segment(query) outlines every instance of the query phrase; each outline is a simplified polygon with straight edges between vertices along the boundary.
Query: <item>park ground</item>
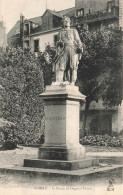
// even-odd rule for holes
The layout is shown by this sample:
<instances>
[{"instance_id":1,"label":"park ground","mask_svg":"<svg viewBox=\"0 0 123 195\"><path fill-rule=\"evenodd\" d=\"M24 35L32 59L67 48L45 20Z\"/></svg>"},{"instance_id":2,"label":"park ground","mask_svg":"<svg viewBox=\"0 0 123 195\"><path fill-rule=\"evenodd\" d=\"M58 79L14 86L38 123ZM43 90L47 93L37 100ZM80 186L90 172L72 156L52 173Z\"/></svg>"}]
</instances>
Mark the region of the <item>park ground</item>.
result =
<instances>
[{"instance_id":1,"label":"park ground","mask_svg":"<svg viewBox=\"0 0 123 195\"><path fill-rule=\"evenodd\" d=\"M114 188L115 192L112 194L114 195L117 190L119 191L118 195L122 195L119 193L122 192L123 188L122 183L122 169L118 169L111 172L106 172L100 175L99 174L93 177L87 177L84 181L84 178L81 182L69 183L63 183L63 177L61 184L57 181L50 177L48 181L45 184L44 180L37 180L35 183L34 180L33 180L21 177L20 175L16 177L14 175L10 174L0 173L0 194L2 195L6 194L7 190L11 190L10 191L14 188L16 188L16 190L23 189L29 190L31 189L33 190L28 194L33 195L33 191L36 192L36 195L41 194L47 194L49 189L50 190L50 194L58 194L58 192L64 191L66 194L66 189L70 194L74 192L76 194L77 190L80 194L85 194L83 193L90 194L100 194L104 191L106 191L102 194L107 193L107 188L109 184L109 182L113 177L114 181ZM30 159L37 158L38 152L38 148L32 147L28 147L18 146L18 148L11 150L0 151L0 166L4 166L7 165L9 166L14 165L18 165L22 166L23 164L23 159L28 158ZM87 155L88 154L95 153L100 154L104 154L104 156L107 154L113 155L122 154L123 150L122 148L107 147L89 146L85 146ZM100 193L96 193L100 189L101 189ZM118 190L122 188L121 192ZM17 194L21 193L20 192L19 190Z\"/></svg>"},{"instance_id":2,"label":"park ground","mask_svg":"<svg viewBox=\"0 0 123 195\"><path fill-rule=\"evenodd\" d=\"M31 147L17 146L19 147L13 150L8 150L0 151L0 165L8 165L17 164L22 165L23 163L23 159L26 158L31 158L29 159L37 158L38 152L38 148L36 147ZM95 146L91 146L85 145L84 148L85 146L86 153L95 153L100 152L98 153L103 153L107 154L108 153L113 153L111 154L116 153L123 152L123 148L119 147L111 147Z\"/></svg>"}]
</instances>

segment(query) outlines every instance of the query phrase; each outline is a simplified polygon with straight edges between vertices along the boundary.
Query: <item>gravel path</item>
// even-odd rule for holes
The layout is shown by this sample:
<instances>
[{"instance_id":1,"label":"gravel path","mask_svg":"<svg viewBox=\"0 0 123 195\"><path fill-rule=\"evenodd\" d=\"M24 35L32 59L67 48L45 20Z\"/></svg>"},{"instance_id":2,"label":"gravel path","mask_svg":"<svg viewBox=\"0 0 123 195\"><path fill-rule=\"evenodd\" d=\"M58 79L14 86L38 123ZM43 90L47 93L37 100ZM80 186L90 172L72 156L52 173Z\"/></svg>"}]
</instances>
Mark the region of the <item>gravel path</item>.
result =
<instances>
[{"instance_id":1,"label":"gravel path","mask_svg":"<svg viewBox=\"0 0 123 195\"><path fill-rule=\"evenodd\" d=\"M23 163L23 159L28 158L26 159L37 158L38 152L38 148L22 147L20 147L14 150L12 150L0 151L0 165L7 165L18 164L22 165Z\"/></svg>"},{"instance_id":2,"label":"gravel path","mask_svg":"<svg viewBox=\"0 0 123 195\"><path fill-rule=\"evenodd\" d=\"M123 152L123 148L121 147L111 147L107 146L109 147L98 146L94 146L84 145L84 146L86 150L86 152Z\"/></svg>"},{"instance_id":3,"label":"gravel path","mask_svg":"<svg viewBox=\"0 0 123 195\"><path fill-rule=\"evenodd\" d=\"M28 158L28 159L37 158L38 154L38 148L22 147L20 145L20 147L14 150L0 151L0 165L23 165L23 159ZM104 173L100 175L98 175L94 177L90 177L80 183L77 184L82 187L87 187L87 186L95 190L98 187L104 185L106 189L109 184L109 180L113 178L115 179L115 191L117 187L122 185L122 170L120 169L121 170L116 170L112 172L108 173ZM46 185L50 185L47 183L45 185L41 183L41 181L38 181L37 185L32 183L31 184L31 180L25 180L20 176L18 176L18 178L11 174L4 174L0 173L0 195L4 195L2 190L2 194L1 192L1 189L6 188L14 188L25 187L33 189L38 189L43 187ZM86 151L89 152L87 151L95 152L97 149L98 153L100 151L105 151L109 152L110 151L110 154L114 154L114 149L113 152L110 150L106 148L101 148L101 146L99 151L99 148L98 148L87 146L86 146ZM54 180L51 178L49 178L50 183L54 185L56 184ZM117 155L120 150L115 148L115 153L117 150ZM40 194L45 191L40 190ZM82 190L80 194L83 194L84 191ZM69 192L72 193L70 192L74 192L74 190ZM90 191L91 195L93 194ZM18 183L17 181L18 179Z\"/></svg>"},{"instance_id":4,"label":"gravel path","mask_svg":"<svg viewBox=\"0 0 123 195\"><path fill-rule=\"evenodd\" d=\"M23 163L23 159L26 159L37 158L38 154L38 148L30 147L24 147L20 146L14 150L12 150L0 151L0 165L7 165L18 164L22 165ZM90 146L85 146L86 152L88 153L95 152L93 153L97 152L104 153L105 151L105 154L109 152L112 153L117 152L115 153L123 152L123 149L121 148L115 148L111 147L105 148L107 147Z\"/></svg>"}]
</instances>

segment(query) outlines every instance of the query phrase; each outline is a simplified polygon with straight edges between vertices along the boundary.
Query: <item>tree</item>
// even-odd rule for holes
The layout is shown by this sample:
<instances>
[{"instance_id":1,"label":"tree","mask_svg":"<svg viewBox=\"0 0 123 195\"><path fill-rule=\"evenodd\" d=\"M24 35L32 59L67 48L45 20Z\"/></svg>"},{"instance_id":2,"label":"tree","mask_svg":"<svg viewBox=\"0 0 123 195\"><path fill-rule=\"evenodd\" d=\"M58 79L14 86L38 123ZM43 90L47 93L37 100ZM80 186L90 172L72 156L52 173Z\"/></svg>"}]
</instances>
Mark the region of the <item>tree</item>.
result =
<instances>
[{"instance_id":1,"label":"tree","mask_svg":"<svg viewBox=\"0 0 123 195\"><path fill-rule=\"evenodd\" d=\"M49 85L51 85L52 81L54 81L55 78L53 77L55 76L52 70L52 63L54 58L56 54L56 49L53 47L49 45L47 45L44 52L39 52L38 54L38 58L40 62L42 65L43 74L44 82L44 86Z\"/></svg>"},{"instance_id":2,"label":"tree","mask_svg":"<svg viewBox=\"0 0 123 195\"><path fill-rule=\"evenodd\" d=\"M122 35L121 31L115 30L109 30L101 29L93 31L89 31L87 26L86 23L82 29L80 29L80 36L82 41L84 45L84 52L82 58L79 65L78 74L78 79L80 87L81 92L85 95L86 95L86 101L84 118L83 125L83 129L85 133L86 122L89 106L92 100L93 101L97 101L101 98L104 102L104 105L109 106L116 106L120 104L121 104L122 98L122 43Z\"/></svg>"},{"instance_id":3,"label":"tree","mask_svg":"<svg viewBox=\"0 0 123 195\"><path fill-rule=\"evenodd\" d=\"M42 99L38 95L43 92L44 88L43 72L42 67L38 58L36 58L34 54L28 49L22 50L20 47L16 48L10 47L1 51L0 56L0 82L3 88L1 92L1 117L14 123L17 127L17 135L19 135L23 142L26 143L36 142L40 137L44 129L44 108Z\"/></svg>"}]
</instances>

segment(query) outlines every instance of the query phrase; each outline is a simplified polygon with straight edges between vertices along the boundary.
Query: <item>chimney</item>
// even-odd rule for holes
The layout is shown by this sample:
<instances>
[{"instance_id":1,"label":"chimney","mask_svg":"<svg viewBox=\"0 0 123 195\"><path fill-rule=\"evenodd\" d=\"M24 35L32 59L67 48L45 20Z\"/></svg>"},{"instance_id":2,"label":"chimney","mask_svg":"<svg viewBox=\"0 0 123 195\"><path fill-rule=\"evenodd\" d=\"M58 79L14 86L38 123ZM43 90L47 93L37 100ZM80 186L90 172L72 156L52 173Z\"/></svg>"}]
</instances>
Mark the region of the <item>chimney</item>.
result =
<instances>
[{"instance_id":1,"label":"chimney","mask_svg":"<svg viewBox=\"0 0 123 195\"><path fill-rule=\"evenodd\" d=\"M24 19L25 19L23 15L21 13L20 15L20 22L23 23L24 23Z\"/></svg>"},{"instance_id":2,"label":"chimney","mask_svg":"<svg viewBox=\"0 0 123 195\"><path fill-rule=\"evenodd\" d=\"M24 17L21 13L20 15L20 45L23 49L24 36Z\"/></svg>"}]
</instances>

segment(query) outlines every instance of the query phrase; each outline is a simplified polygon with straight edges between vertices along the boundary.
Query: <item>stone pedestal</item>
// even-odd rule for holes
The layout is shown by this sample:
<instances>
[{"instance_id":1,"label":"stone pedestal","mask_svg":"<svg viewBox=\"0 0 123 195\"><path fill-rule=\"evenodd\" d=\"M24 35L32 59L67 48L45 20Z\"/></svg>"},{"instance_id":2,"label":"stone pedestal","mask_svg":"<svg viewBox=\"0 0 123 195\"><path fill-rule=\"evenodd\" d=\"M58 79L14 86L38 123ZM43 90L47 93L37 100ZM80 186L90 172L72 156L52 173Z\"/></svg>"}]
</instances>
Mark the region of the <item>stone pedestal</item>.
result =
<instances>
[{"instance_id":1,"label":"stone pedestal","mask_svg":"<svg viewBox=\"0 0 123 195\"><path fill-rule=\"evenodd\" d=\"M80 101L85 101L85 96L81 94L76 86L66 85L61 85L59 86L47 86L45 92L41 96L45 102L45 143L39 148L38 155L38 159L24 159L24 167L30 167L50 169L67 170L74 170L81 169L93 166L99 166L99 160L92 158L85 158L85 149L79 142L79 125L80 115L79 117L80 109Z\"/></svg>"},{"instance_id":2,"label":"stone pedestal","mask_svg":"<svg viewBox=\"0 0 123 195\"><path fill-rule=\"evenodd\" d=\"M62 85L58 86L48 86L46 87L46 91L42 94L41 95L45 102L45 141L44 145L40 148L39 149L39 153L38 155L39 159L60 160L72 160L83 159L85 156L85 150L83 146L79 144L79 126L80 100L83 101L85 100L85 96L80 93L78 89L78 87L69 85Z\"/></svg>"}]
</instances>

